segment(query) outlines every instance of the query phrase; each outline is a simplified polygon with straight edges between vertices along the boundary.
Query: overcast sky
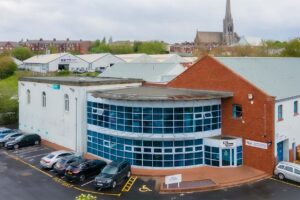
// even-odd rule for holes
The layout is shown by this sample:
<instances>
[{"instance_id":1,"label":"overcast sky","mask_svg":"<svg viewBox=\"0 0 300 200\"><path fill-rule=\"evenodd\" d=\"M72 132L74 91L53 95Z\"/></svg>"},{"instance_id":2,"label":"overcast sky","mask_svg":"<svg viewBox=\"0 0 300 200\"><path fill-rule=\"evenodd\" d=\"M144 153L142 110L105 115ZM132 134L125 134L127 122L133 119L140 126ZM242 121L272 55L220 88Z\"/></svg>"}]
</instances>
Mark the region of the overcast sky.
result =
<instances>
[{"instance_id":1,"label":"overcast sky","mask_svg":"<svg viewBox=\"0 0 300 200\"><path fill-rule=\"evenodd\" d=\"M8 40L33 39L51 39L55 38L60 39L79 39L94 40L94 39L112 36L114 40L162 40L170 42L193 41L196 30L207 31L222 31L222 23L225 13L225 6L226 0L0 0L0 41ZM300 36L300 0L232 0L232 13L235 25L235 31L240 35L256 36L266 39L274 39L285 40Z\"/></svg>"}]
</instances>

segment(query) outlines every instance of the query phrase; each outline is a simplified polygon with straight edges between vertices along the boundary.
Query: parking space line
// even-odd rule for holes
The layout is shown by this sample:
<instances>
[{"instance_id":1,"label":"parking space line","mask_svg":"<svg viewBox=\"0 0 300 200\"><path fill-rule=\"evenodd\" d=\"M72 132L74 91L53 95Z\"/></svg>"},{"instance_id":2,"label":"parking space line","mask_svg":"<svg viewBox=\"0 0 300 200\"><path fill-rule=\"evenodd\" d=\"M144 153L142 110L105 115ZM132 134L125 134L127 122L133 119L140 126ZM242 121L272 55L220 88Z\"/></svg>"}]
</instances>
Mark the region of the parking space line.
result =
<instances>
[{"instance_id":1,"label":"parking space line","mask_svg":"<svg viewBox=\"0 0 300 200\"><path fill-rule=\"evenodd\" d=\"M47 175L47 176L52 178L53 177L52 175L45 172L37 167L34 166L24 161L16 156L11 155L5 152L7 156L26 165L46 175Z\"/></svg>"},{"instance_id":2,"label":"parking space line","mask_svg":"<svg viewBox=\"0 0 300 200\"><path fill-rule=\"evenodd\" d=\"M298 185L290 183L276 179L277 178L269 178L271 179L278 182L291 186L295 187L300 189L300 185Z\"/></svg>"},{"instance_id":3,"label":"parking space line","mask_svg":"<svg viewBox=\"0 0 300 200\"><path fill-rule=\"evenodd\" d=\"M35 152L40 151L48 150L48 148L36 148L32 149L28 151L22 151L19 153L15 153L18 155L22 155Z\"/></svg>"},{"instance_id":4,"label":"parking space line","mask_svg":"<svg viewBox=\"0 0 300 200\"><path fill-rule=\"evenodd\" d=\"M91 180L91 181L85 183L81 185L81 187L85 186L93 182L95 180Z\"/></svg>"},{"instance_id":5,"label":"parking space line","mask_svg":"<svg viewBox=\"0 0 300 200\"><path fill-rule=\"evenodd\" d=\"M73 188L79 191L92 194L105 195L112 196L116 196L120 197L121 195L121 193L104 193L92 191L83 189L81 188L75 187Z\"/></svg>"},{"instance_id":6,"label":"parking space line","mask_svg":"<svg viewBox=\"0 0 300 200\"><path fill-rule=\"evenodd\" d=\"M129 192L135 181L136 181L137 177L133 177L131 176L126 183L122 189L122 192Z\"/></svg>"},{"instance_id":7,"label":"parking space line","mask_svg":"<svg viewBox=\"0 0 300 200\"><path fill-rule=\"evenodd\" d=\"M45 154L41 154L32 156L23 157L21 158L27 159L31 159L32 158L44 156L48 154L49 153L43 153Z\"/></svg>"}]
</instances>

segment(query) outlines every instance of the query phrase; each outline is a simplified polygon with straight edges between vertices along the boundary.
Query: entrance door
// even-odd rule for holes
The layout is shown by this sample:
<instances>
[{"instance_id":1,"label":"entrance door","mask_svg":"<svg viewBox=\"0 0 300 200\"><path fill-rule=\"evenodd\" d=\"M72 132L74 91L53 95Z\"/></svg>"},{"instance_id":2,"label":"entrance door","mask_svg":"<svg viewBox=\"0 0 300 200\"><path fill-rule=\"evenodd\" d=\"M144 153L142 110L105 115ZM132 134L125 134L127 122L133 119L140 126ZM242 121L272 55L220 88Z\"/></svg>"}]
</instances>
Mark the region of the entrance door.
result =
<instances>
[{"instance_id":1,"label":"entrance door","mask_svg":"<svg viewBox=\"0 0 300 200\"><path fill-rule=\"evenodd\" d=\"M279 142L278 144L277 142L277 156L278 162L284 161L283 160L283 142Z\"/></svg>"},{"instance_id":2,"label":"entrance door","mask_svg":"<svg viewBox=\"0 0 300 200\"><path fill-rule=\"evenodd\" d=\"M232 163L234 163L233 159L233 155L231 155L232 153L231 149L222 149L222 166L232 166Z\"/></svg>"}]
</instances>

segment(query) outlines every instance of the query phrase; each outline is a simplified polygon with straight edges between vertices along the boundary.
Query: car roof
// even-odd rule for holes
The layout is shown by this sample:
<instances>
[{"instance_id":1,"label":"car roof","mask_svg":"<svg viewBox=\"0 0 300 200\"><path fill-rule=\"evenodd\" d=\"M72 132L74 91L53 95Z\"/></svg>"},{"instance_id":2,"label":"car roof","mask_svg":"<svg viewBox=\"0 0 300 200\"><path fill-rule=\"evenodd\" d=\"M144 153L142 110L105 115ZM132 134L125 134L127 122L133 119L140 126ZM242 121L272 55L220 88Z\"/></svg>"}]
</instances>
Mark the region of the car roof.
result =
<instances>
[{"instance_id":1,"label":"car roof","mask_svg":"<svg viewBox=\"0 0 300 200\"><path fill-rule=\"evenodd\" d=\"M65 153L71 153L73 152L62 150L57 151L51 152L52 155L59 155Z\"/></svg>"},{"instance_id":2,"label":"car roof","mask_svg":"<svg viewBox=\"0 0 300 200\"><path fill-rule=\"evenodd\" d=\"M284 161L281 162L277 164L280 165L281 164L293 167L300 168L300 165L295 163L288 162Z\"/></svg>"}]
</instances>

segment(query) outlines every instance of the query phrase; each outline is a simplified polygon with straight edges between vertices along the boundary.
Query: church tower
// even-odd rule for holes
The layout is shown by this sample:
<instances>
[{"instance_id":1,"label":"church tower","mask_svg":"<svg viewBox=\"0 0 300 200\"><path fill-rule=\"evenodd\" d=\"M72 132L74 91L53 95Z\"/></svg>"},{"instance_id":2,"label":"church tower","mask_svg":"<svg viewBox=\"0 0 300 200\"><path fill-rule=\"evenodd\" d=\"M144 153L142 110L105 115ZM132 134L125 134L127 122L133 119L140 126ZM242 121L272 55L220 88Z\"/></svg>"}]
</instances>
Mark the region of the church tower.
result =
<instances>
[{"instance_id":1,"label":"church tower","mask_svg":"<svg viewBox=\"0 0 300 200\"><path fill-rule=\"evenodd\" d=\"M226 5L226 12L225 17L223 21L223 41L224 45L230 45L237 42L236 37L234 32L234 28L233 19L231 13L231 4L230 0L227 0Z\"/></svg>"}]
</instances>

